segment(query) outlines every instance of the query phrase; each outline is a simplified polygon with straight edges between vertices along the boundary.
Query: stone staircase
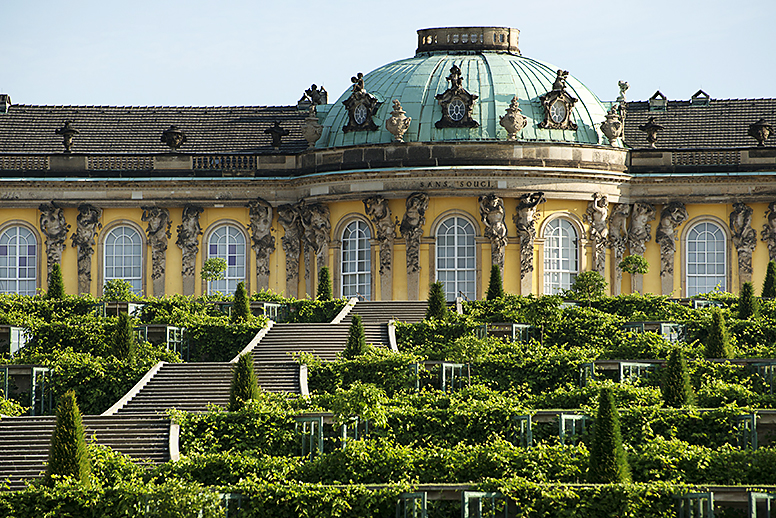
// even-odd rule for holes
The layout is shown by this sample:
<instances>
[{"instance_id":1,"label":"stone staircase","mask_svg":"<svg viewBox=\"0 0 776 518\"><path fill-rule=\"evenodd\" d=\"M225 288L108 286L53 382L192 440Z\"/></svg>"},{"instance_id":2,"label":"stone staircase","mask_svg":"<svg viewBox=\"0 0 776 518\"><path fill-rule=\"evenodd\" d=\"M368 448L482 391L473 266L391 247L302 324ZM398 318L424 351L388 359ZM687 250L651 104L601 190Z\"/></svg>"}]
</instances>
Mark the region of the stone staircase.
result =
<instances>
[{"instance_id":1,"label":"stone staircase","mask_svg":"<svg viewBox=\"0 0 776 518\"><path fill-rule=\"evenodd\" d=\"M172 458L177 458L177 425L171 425L170 420L164 417L149 415L123 415L110 417L98 416L84 416L83 420L87 442L92 441L137 459L155 463L165 463ZM51 438L56 418L52 416L38 417L1 417L0 425L0 483L7 481L11 490L23 489L26 480L37 478L45 472ZM173 452L170 451L171 432L173 436Z\"/></svg>"},{"instance_id":2,"label":"stone staircase","mask_svg":"<svg viewBox=\"0 0 776 518\"><path fill-rule=\"evenodd\" d=\"M424 319L427 308L427 301L359 301L351 311L350 315L361 315L363 324L380 323L386 323L391 320L395 320L410 323L415 323Z\"/></svg>"}]
</instances>

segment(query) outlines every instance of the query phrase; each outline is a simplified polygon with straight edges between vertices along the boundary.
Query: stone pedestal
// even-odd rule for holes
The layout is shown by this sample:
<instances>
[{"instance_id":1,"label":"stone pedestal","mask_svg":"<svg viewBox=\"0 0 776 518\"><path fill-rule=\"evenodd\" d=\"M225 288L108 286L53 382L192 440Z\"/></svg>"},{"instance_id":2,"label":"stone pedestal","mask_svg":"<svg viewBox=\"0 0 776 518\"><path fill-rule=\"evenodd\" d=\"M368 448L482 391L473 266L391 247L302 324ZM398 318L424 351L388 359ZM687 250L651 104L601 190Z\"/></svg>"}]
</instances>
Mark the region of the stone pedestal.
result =
<instances>
[{"instance_id":1,"label":"stone pedestal","mask_svg":"<svg viewBox=\"0 0 776 518\"><path fill-rule=\"evenodd\" d=\"M643 274L631 274L631 291L634 295L636 293L643 294Z\"/></svg>"},{"instance_id":2,"label":"stone pedestal","mask_svg":"<svg viewBox=\"0 0 776 518\"><path fill-rule=\"evenodd\" d=\"M407 276L407 295L409 300L420 300L419 286L420 270L413 272L408 271Z\"/></svg>"}]
</instances>

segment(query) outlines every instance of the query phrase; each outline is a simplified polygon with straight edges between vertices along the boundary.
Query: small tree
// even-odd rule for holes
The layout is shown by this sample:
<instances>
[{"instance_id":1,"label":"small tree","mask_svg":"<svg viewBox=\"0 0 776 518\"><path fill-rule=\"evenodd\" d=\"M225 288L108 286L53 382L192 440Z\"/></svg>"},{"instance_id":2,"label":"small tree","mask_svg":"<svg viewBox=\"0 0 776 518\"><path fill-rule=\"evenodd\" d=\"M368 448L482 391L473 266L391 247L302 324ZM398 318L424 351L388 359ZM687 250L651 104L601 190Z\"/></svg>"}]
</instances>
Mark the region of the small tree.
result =
<instances>
[{"instance_id":1,"label":"small tree","mask_svg":"<svg viewBox=\"0 0 776 518\"><path fill-rule=\"evenodd\" d=\"M493 264L491 270L489 283L486 300L495 300L504 296L503 281L502 283L501 268L497 264Z\"/></svg>"},{"instance_id":2,"label":"small tree","mask_svg":"<svg viewBox=\"0 0 776 518\"><path fill-rule=\"evenodd\" d=\"M84 431L81 414L76 401L74 390L69 390L60 398L57 408L56 424L51 438L46 477L51 482L53 476L70 477L83 484L90 485L90 476L91 470L88 452L85 441Z\"/></svg>"},{"instance_id":3,"label":"small tree","mask_svg":"<svg viewBox=\"0 0 776 518\"><path fill-rule=\"evenodd\" d=\"M622 259L618 266L622 270L632 275L637 274L646 274L649 270L649 265L647 261L643 256L637 255L628 255Z\"/></svg>"},{"instance_id":4,"label":"small tree","mask_svg":"<svg viewBox=\"0 0 776 518\"><path fill-rule=\"evenodd\" d=\"M47 298L60 300L64 298L65 292L63 278L60 264L56 263L52 266L50 276L49 274L48 285Z\"/></svg>"},{"instance_id":5,"label":"small tree","mask_svg":"<svg viewBox=\"0 0 776 518\"><path fill-rule=\"evenodd\" d=\"M201 277L204 281L209 282L223 279L227 268L227 263L225 259L220 257L210 257L205 262L201 271Z\"/></svg>"},{"instance_id":6,"label":"small tree","mask_svg":"<svg viewBox=\"0 0 776 518\"><path fill-rule=\"evenodd\" d=\"M252 315L250 308L250 302L244 282L239 282L235 291L230 319L231 323L243 322L251 319Z\"/></svg>"},{"instance_id":7,"label":"small tree","mask_svg":"<svg viewBox=\"0 0 776 518\"><path fill-rule=\"evenodd\" d=\"M123 279L111 279L104 284L103 289L103 299L110 301L122 301L126 302L131 301L137 298L135 294L132 290L132 285L127 281Z\"/></svg>"},{"instance_id":8,"label":"small tree","mask_svg":"<svg viewBox=\"0 0 776 518\"><path fill-rule=\"evenodd\" d=\"M720 308L716 307L712 309L712 317L711 324L705 346L705 356L708 358L731 358L731 352L730 337Z\"/></svg>"},{"instance_id":9,"label":"small tree","mask_svg":"<svg viewBox=\"0 0 776 518\"><path fill-rule=\"evenodd\" d=\"M328 301L333 299L333 295L332 282L329 268L327 266L323 266L320 270L318 279L317 294L316 299L320 301Z\"/></svg>"},{"instance_id":10,"label":"small tree","mask_svg":"<svg viewBox=\"0 0 776 518\"><path fill-rule=\"evenodd\" d=\"M241 409L247 401L258 399L259 395L259 391L258 382L254 371L253 358L249 352L240 356L234 368L232 381L230 391L230 399L228 407L228 411L237 411Z\"/></svg>"},{"instance_id":11,"label":"small tree","mask_svg":"<svg viewBox=\"0 0 776 518\"><path fill-rule=\"evenodd\" d=\"M128 313L119 313L117 323L112 337L113 341L113 353L117 358L126 359L131 361L135 359L137 350L137 341L131 319Z\"/></svg>"},{"instance_id":12,"label":"small tree","mask_svg":"<svg viewBox=\"0 0 776 518\"><path fill-rule=\"evenodd\" d=\"M745 320L751 317L756 317L759 311L759 305L754 293L754 288L752 282L745 282L742 287L739 298L738 316L740 320Z\"/></svg>"},{"instance_id":13,"label":"small tree","mask_svg":"<svg viewBox=\"0 0 776 518\"><path fill-rule=\"evenodd\" d=\"M343 358L352 359L358 356L365 354L367 350L367 346L364 328L362 322L362 318L359 314L352 317L348 340L346 346L342 353Z\"/></svg>"},{"instance_id":14,"label":"small tree","mask_svg":"<svg viewBox=\"0 0 776 518\"><path fill-rule=\"evenodd\" d=\"M586 271L577 275L570 289L565 292L565 295L576 300L587 301L590 306L593 300L600 298L604 296L607 283L603 276L596 271Z\"/></svg>"},{"instance_id":15,"label":"small tree","mask_svg":"<svg viewBox=\"0 0 776 518\"><path fill-rule=\"evenodd\" d=\"M441 320L446 318L448 310L445 297L444 286L440 280L431 284L429 288L428 305L425 317L427 319L437 319Z\"/></svg>"},{"instance_id":16,"label":"small tree","mask_svg":"<svg viewBox=\"0 0 776 518\"><path fill-rule=\"evenodd\" d=\"M767 268L761 296L764 298L776 298L776 261L769 261Z\"/></svg>"},{"instance_id":17,"label":"small tree","mask_svg":"<svg viewBox=\"0 0 776 518\"><path fill-rule=\"evenodd\" d=\"M631 481L630 470L626 454L623 447L619 418L611 388L604 387L599 391L599 405L594 427L594 432L590 450L588 474L588 483L626 483Z\"/></svg>"},{"instance_id":18,"label":"small tree","mask_svg":"<svg viewBox=\"0 0 776 518\"><path fill-rule=\"evenodd\" d=\"M690 383L686 361L682 352L677 346L671 352L667 361L663 376L661 389L665 406L677 408L692 404L694 400L694 395L692 387Z\"/></svg>"}]
</instances>

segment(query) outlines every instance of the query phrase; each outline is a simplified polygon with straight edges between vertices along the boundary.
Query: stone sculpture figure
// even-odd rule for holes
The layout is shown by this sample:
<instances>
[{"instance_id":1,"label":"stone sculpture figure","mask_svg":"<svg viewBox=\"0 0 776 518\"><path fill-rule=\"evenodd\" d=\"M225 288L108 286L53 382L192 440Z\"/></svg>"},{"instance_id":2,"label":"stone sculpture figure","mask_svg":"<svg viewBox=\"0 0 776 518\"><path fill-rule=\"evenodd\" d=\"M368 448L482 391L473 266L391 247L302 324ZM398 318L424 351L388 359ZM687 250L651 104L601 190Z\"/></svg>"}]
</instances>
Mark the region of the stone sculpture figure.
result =
<instances>
[{"instance_id":1,"label":"stone sculpture figure","mask_svg":"<svg viewBox=\"0 0 776 518\"><path fill-rule=\"evenodd\" d=\"M504 266L504 250L508 241L507 237L508 231L505 221L505 212L503 200L494 193L486 195L479 196L479 206L481 219L485 226L484 236L491 240L491 248L492 264L497 264L502 271Z\"/></svg>"},{"instance_id":2,"label":"stone sculpture figure","mask_svg":"<svg viewBox=\"0 0 776 518\"><path fill-rule=\"evenodd\" d=\"M40 220L40 227L42 232L46 237L45 241L47 256L47 271L49 275L54 264L61 263L61 254L66 245L65 244L70 225L66 221L62 207L61 209L53 200L50 204L40 204L39 209L41 213Z\"/></svg>"},{"instance_id":3,"label":"stone sculpture figure","mask_svg":"<svg viewBox=\"0 0 776 518\"><path fill-rule=\"evenodd\" d=\"M307 205L303 199L299 204L300 220L304 231L303 238L305 245L305 276L306 280L311 279L311 274L312 258L316 257L316 267L314 271L319 271L321 267L327 265L329 237L331 232L330 215L329 209L324 205L316 203ZM312 290L312 286L308 283L308 290Z\"/></svg>"},{"instance_id":4,"label":"stone sculpture figure","mask_svg":"<svg viewBox=\"0 0 776 518\"><path fill-rule=\"evenodd\" d=\"M269 286L269 275L270 271L269 262L269 257L275 250L275 238L271 234L271 227L273 219L273 208L269 203L261 198L257 199L248 203L249 211L249 221L248 228L251 232L252 248L256 255L256 265L258 284L258 289L267 289Z\"/></svg>"},{"instance_id":5,"label":"stone sculpture figure","mask_svg":"<svg viewBox=\"0 0 776 518\"><path fill-rule=\"evenodd\" d=\"M613 257L614 271L613 294L618 295L621 290L622 271L619 267L619 264L624 256L628 241L628 230L627 219L631 212L631 208L630 204L624 203L615 204L609 218L608 245L612 249Z\"/></svg>"},{"instance_id":6,"label":"stone sculpture figure","mask_svg":"<svg viewBox=\"0 0 776 518\"><path fill-rule=\"evenodd\" d=\"M407 269L408 274L416 273L420 270L419 257L419 252L420 240L423 234L423 226L425 223L425 212L428 206L429 198L427 194L420 192L414 192L406 200L406 210L400 226L400 232L406 243Z\"/></svg>"},{"instance_id":7,"label":"stone sculpture figure","mask_svg":"<svg viewBox=\"0 0 776 518\"><path fill-rule=\"evenodd\" d=\"M661 258L661 277L672 276L674 271L674 264L675 244L676 236L675 231L678 226L688 219L688 215L685 206L682 202L671 202L662 209L658 226L655 237L656 241L660 246Z\"/></svg>"},{"instance_id":8,"label":"stone sculpture figure","mask_svg":"<svg viewBox=\"0 0 776 518\"><path fill-rule=\"evenodd\" d=\"M199 221L200 214L203 212L203 208L195 205L186 205L182 212L182 223L177 228L178 235L176 243L182 250L183 295L194 295L195 261L199 248L198 238L202 233Z\"/></svg>"},{"instance_id":9,"label":"stone sculpture figure","mask_svg":"<svg viewBox=\"0 0 776 518\"><path fill-rule=\"evenodd\" d=\"M288 204L284 204L277 207L279 223L284 227L284 235L281 239L282 247L284 251L286 267L286 295L290 297L297 297L298 289L299 261L301 250L301 239L303 230L301 224L299 211L295 205Z\"/></svg>"},{"instance_id":10,"label":"stone sculpture figure","mask_svg":"<svg viewBox=\"0 0 776 518\"><path fill-rule=\"evenodd\" d=\"M744 203L738 202L733 204L733 210L729 216L730 228L732 235L732 241L738 253L739 276L741 277L741 282L750 282L752 273L752 255L757 242L757 238L756 231L751 227L753 209Z\"/></svg>"},{"instance_id":11,"label":"stone sculpture figure","mask_svg":"<svg viewBox=\"0 0 776 518\"><path fill-rule=\"evenodd\" d=\"M395 237L395 228L396 224L392 219L392 214L387 200L383 197L378 195L363 200L367 216L371 219L375 226L376 232L376 238L380 246L380 274L383 275L391 271L392 267L392 250Z\"/></svg>"},{"instance_id":12,"label":"stone sculpture figure","mask_svg":"<svg viewBox=\"0 0 776 518\"><path fill-rule=\"evenodd\" d=\"M605 275L605 271L606 255L605 251L608 240L608 230L607 226L608 208L608 200L605 195L598 193L592 194L593 200L589 202L585 217L585 221L590 224L590 238L593 240L595 248L595 270L600 274Z\"/></svg>"},{"instance_id":13,"label":"stone sculpture figure","mask_svg":"<svg viewBox=\"0 0 776 518\"><path fill-rule=\"evenodd\" d=\"M90 293L91 289L91 258L94 251L95 239L96 234L102 227L100 220L102 216L102 209L95 207L92 205L84 203L78 207L79 213L77 217L77 225L76 230L71 237L72 241L72 246L77 248L78 283L79 289L79 294Z\"/></svg>"},{"instance_id":14,"label":"stone sculpture figure","mask_svg":"<svg viewBox=\"0 0 776 518\"><path fill-rule=\"evenodd\" d=\"M512 219L516 225L518 235L520 239L521 255L521 279L525 278L527 274L533 271L533 243L536 236L535 223L537 216L537 206L547 200L542 192L523 194L519 199L517 208L517 212Z\"/></svg>"},{"instance_id":15,"label":"stone sculpture figure","mask_svg":"<svg viewBox=\"0 0 776 518\"><path fill-rule=\"evenodd\" d=\"M651 238L651 226L649 222L654 220L656 212L654 205L644 202L637 202L633 205L630 223L628 229L628 245L630 253L643 256L646 249L646 244Z\"/></svg>"},{"instance_id":16,"label":"stone sculpture figure","mask_svg":"<svg viewBox=\"0 0 776 518\"><path fill-rule=\"evenodd\" d=\"M767 221L763 226L762 235L762 241L766 241L769 252L769 259L772 261L776 261L776 201L774 201L769 204L766 214Z\"/></svg>"},{"instance_id":17,"label":"stone sculpture figure","mask_svg":"<svg viewBox=\"0 0 776 518\"><path fill-rule=\"evenodd\" d=\"M143 212L141 220L148 223L146 230L147 239L151 248L152 268L151 278L153 283L155 296L162 296L165 292L166 253L168 245L168 240L171 236L171 221L169 210L165 208L153 206L142 207Z\"/></svg>"}]
</instances>

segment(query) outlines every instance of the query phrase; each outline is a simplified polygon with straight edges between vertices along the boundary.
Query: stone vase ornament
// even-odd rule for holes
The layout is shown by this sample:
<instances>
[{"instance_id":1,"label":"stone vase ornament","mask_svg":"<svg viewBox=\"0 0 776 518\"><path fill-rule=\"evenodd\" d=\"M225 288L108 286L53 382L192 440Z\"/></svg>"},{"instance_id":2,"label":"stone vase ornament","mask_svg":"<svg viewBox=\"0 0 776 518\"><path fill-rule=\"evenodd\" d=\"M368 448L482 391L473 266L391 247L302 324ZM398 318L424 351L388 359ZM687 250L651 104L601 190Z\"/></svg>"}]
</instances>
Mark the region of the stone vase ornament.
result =
<instances>
[{"instance_id":1,"label":"stone vase ornament","mask_svg":"<svg viewBox=\"0 0 776 518\"><path fill-rule=\"evenodd\" d=\"M611 145L614 146L618 138L622 137L624 128L624 125L622 119L615 106L614 106L606 113L606 121L601 124L601 129Z\"/></svg>"},{"instance_id":2,"label":"stone vase ornament","mask_svg":"<svg viewBox=\"0 0 776 518\"><path fill-rule=\"evenodd\" d=\"M757 122L750 125L748 131L748 135L757 140L759 148L765 145L765 142L773 132L773 127L766 122L764 118L760 118Z\"/></svg>"},{"instance_id":3,"label":"stone vase ornament","mask_svg":"<svg viewBox=\"0 0 776 518\"><path fill-rule=\"evenodd\" d=\"M658 138L658 133L664 129L664 127L656 122L655 117L649 117L648 121L645 124L638 126L639 130L646 133L646 139L650 146L655 149Z\"/></svg>"},{"instance_id":4,"label":"stone vase ornament","mask_svg":"<svg viewBox=\"0 0 776 518\"><path fill-rule=\"evenodd\" d=\"M308 144L308 149L312 149L315 148L315 143L321 138L323 127L318 120L317 111L314 105L310 107L310 108L302 126L302 133Z\"/></svg>"},{"instance_id":5,"label":"stone vase ornament","mask_svg":"<svg viewBox=\"0 0 776 518\"><path fill-rule=\"evenodd\" d=\"M527 119L520 111L518 99L516 96L512 98L510 105L506 110L506 115L500 117L500 125L506 129L508 137L507 140L512 141L516 140L518 134L527 126Z\"/></svg>"},{"instance_id":6,"label":"stone vase ornament","mask_svg":"<svg viewBox=\"0 0 776 518\"><path fill-rule=\"evenodd\" d=\"M394 136L394 140L398 142L404 142L403 136L409 128L412 119L406 116L399 101L397 100L393 100L393 110L390 117L386 120L385 126L388 131Z\"/></svg>"}]
</instances>

